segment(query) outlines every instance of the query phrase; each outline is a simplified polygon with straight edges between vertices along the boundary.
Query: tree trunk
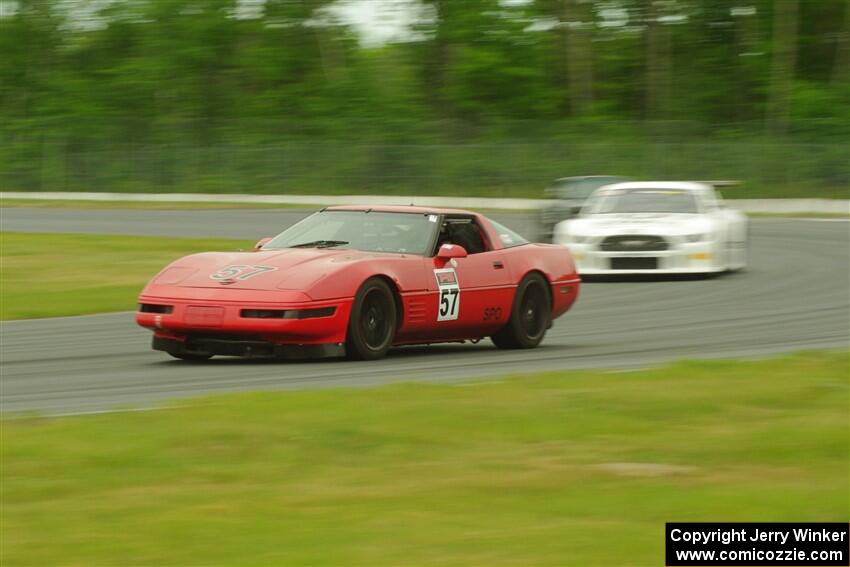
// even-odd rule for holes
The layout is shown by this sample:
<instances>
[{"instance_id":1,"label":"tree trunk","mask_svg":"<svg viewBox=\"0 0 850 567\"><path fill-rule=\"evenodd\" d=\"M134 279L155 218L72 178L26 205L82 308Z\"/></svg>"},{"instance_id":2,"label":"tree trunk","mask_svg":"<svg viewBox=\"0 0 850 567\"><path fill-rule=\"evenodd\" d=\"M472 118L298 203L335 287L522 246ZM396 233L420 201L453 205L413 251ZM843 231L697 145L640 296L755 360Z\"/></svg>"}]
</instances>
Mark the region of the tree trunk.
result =
<instances>
[{"instance_id":1,"label":"tree trunk","mask_svg":"<svg viewBox=\"0 0 850 567\"><path fill-rule=\"evenodd\" d=\"M790 119L791 103L791 96L797 53L797 35L799 4L798 0L775 0L774 5L774 16L772 46L771 77L767 112L768 132L772 135L784 135L787 131Z\"/></svg>"},{"instance_id":2,"label":"tree trunk","mask_svg":"<svg viewBox=\"0 0 850 567\"><path fill-rule=\"evenodd\" d=\"M833 69L832 80L835 85L850 82L850 0L846 0L844 8L844 25L838 36L836 48L836 55Z\"/></svg>"},{"instance_id":3,"label":"tree trunk","mask_svg":"<svg viewBox=\"0 0 850 567\"><path fill-rule=\"evenodd\" d=\"M759 98L754 92L754 78L748 61L756 54L759 48L758 43L758 19L755 7L748 6L732 12L734 17L735 26L736 44L734 67L735 71L734 75L736 83L734 87L735 110L734 117L735 121L743 122L753 115L753 101Z\"/></svg>"},{"instance_id":4,"label":"tree trunk","mask_svg":"<svg viewBox=\"0 0 850 567\"><path fill-rule=\"evenodd\" d=\"M563 0L563 19L562 24L565 34L565 44L569 90L571 112L575 116L584 115L589 111L593 101L593 50L591 45L593 24L592 4L584 0Z\"/></svg>"},{"instance_id":5,"label":"tree trunk","mask_svg":"<svg viewBox=\"0 0 850 567\"><path fill-rule=\"evenodd\" d=\"M659 21L660 16L654 0L646 0L646 7L646 116L650 119L658 119L666 117L669 110L670 72L670 39L667 31Z\"/></svg>"}]
</instances>

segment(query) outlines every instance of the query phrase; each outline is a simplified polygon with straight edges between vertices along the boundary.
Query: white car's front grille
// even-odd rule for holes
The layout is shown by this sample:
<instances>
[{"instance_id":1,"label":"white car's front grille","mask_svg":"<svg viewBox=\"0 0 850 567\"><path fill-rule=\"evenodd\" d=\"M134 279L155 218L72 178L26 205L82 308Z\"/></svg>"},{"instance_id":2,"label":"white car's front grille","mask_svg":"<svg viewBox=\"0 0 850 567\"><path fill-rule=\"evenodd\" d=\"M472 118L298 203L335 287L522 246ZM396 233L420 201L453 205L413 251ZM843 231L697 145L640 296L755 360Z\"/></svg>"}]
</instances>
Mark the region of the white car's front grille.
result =
<instances>
[{"instance_id":1,"label":"white car's front grille","mask_svg":"<svg viewBox=\"0 0 850 567\"><path fill-rule=\"evenodd\" d=\"M607 252L632 252L663 251L669 249L669 242L662 237L653 235L617 235L604 238L599 245L599 250Z\"/></svg>"},{"instance_id":2,"label":"white car's front grille","mask_svg":"<svg viewBox=\"0 0 850 567\"><path fill-rule=\"evenodd\" d=\"M610 259L610 269L615 270L655 270L659 268L658 262L658 258L654 257L614 257Z\"/></svg>"}]
</instances>

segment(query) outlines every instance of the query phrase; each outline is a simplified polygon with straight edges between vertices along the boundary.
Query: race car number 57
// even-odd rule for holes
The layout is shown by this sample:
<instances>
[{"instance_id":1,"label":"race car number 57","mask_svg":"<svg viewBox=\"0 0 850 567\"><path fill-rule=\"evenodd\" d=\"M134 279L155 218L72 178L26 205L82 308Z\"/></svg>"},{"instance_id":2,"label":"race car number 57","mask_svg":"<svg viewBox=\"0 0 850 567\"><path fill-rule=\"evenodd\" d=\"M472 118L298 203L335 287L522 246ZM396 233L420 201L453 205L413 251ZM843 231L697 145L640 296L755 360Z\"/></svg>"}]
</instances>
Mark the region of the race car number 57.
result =
<instances>
[{"instance_id":1,"label":"race car number 57","mask_svg":"<svg viewBox=\"0 0 850 567\"><path fill-rule=\"evenodd\" d=\"M437 321L443 321L457 320L460 306L460 290L456 273L453 268L434 269L435 276L437 280L439 292L438 296L439 300Z\"/></svg>"}]
</instances>

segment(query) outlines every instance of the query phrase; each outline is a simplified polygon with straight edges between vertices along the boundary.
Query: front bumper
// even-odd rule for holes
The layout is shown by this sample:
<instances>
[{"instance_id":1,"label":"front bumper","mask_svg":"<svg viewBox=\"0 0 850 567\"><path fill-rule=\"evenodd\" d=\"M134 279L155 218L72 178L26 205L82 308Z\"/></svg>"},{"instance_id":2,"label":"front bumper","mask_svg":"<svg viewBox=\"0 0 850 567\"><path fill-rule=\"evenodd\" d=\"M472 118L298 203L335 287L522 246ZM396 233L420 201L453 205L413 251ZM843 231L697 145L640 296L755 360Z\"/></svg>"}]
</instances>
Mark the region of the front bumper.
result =
<instances>
[{"instance_id":1,"label":"front bumper","mask_svg":"<svg viewBox=\"0 0 850 567\"><path fill-rule=\"evenodd\" d=\"M278 344L255 339L250 337L243 337L228 335L191 335L179 337L172 337L155 333L152 342L152 349L167 352L179 357L181 355L213 355L247 357L268 357L297 360L301 359L339 357L345 356L346 352L345 345L336 343L307 345L303 344Z\"/></svg>"},{"instance_id":2,"label":"front bumper","mask_svg":"<svg viewBox=\"0 0 850 567\"><path fill-rule=\"evenodd\" d=\"M666 250L633 252L621 251L601 251L595 243L570 243L566 244L572 252L579 274L584 275L673 274L705 274L723 272L725 267L720 263L719 254L713 242L706 241L693 243L676 243Z\"/></svg>"},{"instance_id":3,"label":"front bumper","mask_svg":"<svg viewBox=\"0 0 850 567\"><path fill-rule=\"evenodd\" d=\"M139 297L140 309L136 314L136 323L154 332L154 349L175 353L214 354L233 356L277 356L285 358L302 358L306 356L334 356L343 354L348 322L353 298L344 298L324 301L313 301L299 293L239 290L237 295L230 290L217 290L174 288L153 294L148 291Z\"/></svg>"}]
</instances>

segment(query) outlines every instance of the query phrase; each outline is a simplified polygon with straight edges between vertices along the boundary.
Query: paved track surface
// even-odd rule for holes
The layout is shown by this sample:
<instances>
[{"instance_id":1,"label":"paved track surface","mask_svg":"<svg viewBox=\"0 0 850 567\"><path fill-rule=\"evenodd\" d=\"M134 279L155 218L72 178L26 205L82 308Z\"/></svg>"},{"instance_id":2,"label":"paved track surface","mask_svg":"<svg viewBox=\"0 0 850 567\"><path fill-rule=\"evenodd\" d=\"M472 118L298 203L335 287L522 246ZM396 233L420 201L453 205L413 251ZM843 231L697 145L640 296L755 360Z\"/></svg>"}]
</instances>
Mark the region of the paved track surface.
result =
<instances>
[{"instance_id":1,"label":"paved track surface","mask_svg":"<svg viewBox=\"0 0 850 567\"><path fill-rule=\"evenodd\" d=\"M150 210L31 208L0 208L0 225L3 231L20 232L113 234L145 236L208 237L258 240L263 237L276 235L284 229L312 213L316 209L211 209L189 210ZM490 215L493 219L507 224L533 239L536 231L533 213L496 213Z\"/></svg>"},{"instance_id":2,"label":"paved track surface","mask_svg":"<svg viewBox=\"0 0 850 567\"><path fill-rule=\"evenodd\" d=\"M850 241L847 222L760 219L752 222L750 267L746 272L707 279L647 280L585 283L575 309L557 321L540 348L530 351L498 351L489 343L404 348L394 350L384 361L361 363L336 360L297 363L220 359L196 365L168 359L166 355L149 350L149 333L134 326L132 313L2 323L1 409L5 412L38 411L56 413L95 411L120 407L147 407L169 399L223 391L371 385L410 380L443 381L554 369L598 367L631 368L677 358L753 356L810 348L847 348L850 337ZM250 238L275 232L305 214L298 211L96 211L8 209L2 211L3 230L14 230L227 236ZM524 233L532 229L529 216L504 214L495 216Z\"/></svg>"},{"instance_id":3,"label":"paved track surface","mask_svg":"<svg viewBox=\"0 0 850 567\"><path fill-rule=\"evenodd\" d=\"M0 221L4 231L23 232L114 234L149 236L244 238L256 240L266 236L273 236L313 211L304 209L226 209L170 210L112 209L13 208L1 208Z\"/></svg>"}]
</instances>

